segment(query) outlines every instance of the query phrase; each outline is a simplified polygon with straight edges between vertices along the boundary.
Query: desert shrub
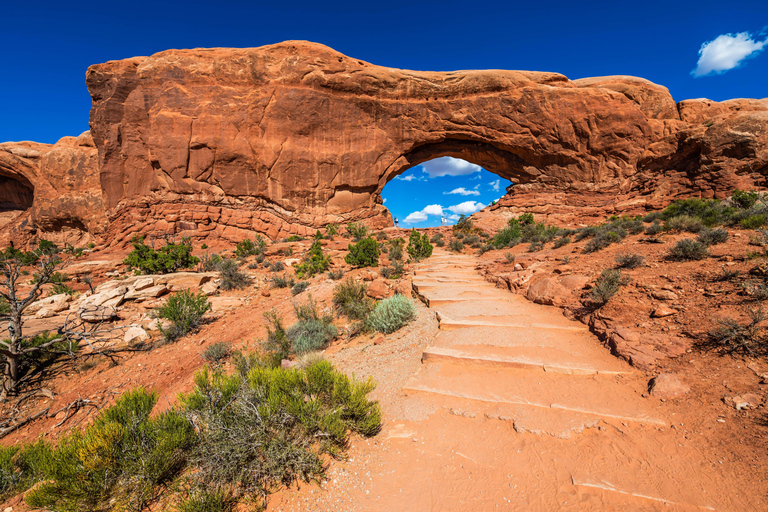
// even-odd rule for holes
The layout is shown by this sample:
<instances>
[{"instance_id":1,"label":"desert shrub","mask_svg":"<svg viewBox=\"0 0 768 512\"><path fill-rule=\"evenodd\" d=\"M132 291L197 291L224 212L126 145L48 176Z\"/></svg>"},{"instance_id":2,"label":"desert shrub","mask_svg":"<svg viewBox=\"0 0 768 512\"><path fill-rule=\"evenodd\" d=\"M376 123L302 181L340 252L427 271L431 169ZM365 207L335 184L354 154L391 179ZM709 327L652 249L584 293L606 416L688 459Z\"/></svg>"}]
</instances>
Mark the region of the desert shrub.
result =
<instances>
[{"instance_id":1,"label":"desert shrub","mask_svg":"<svg viewBox=\"0 0 768 512\"><path fill-rule=\"evenodd\" d=\"M198 266L198 270L202 272L207 272L216 271L219 265L223 259L219 254L214 253L210 255L206 252L200 257Z\"/></svg>"},{"instance_id":2,"label":"desert shrub","mask_svg":"<svg viewBox=\"0 0 768 512\"><path fill-rule=\"evenodd\" d=\"M37 445L40 484L26 494L25 501L32 507L64 512L112 509L141 510L162 491L161 486L174 478L185 467L187 451L193 444L195 434L191 424L178 412L173 410L149 417L158 399L158 393L139 388L122 395L113 406L103 411L91 425L82 430L77 430L61 439L55 448Z\"/></svg>"},{"instance_id":3,"label":"desert shrub","mask_svg":"<svg viewBox=\"0 0 768 512\"><path fill-rule=\"evenodd\" d=\"M335 286L333 293L333 303L339 313L356 320L364 320L373 307L373 302L371 298L367 296L367 285L362 282L356 282L352 278L348 278Z\"/></svg>"},{"instance_id":4,"label":"desert shrub","mask_svg":"<svg viewBox=\"0 0 768 512\"><path fill-rule=\"evenodd\" d=\"M270 280L273 288L292 288L296 283L293 277L283 274L281 275L274 275Z\"/></svg>"},{"instance_id":5,"label":"desert shrub","mask_svg":"<svg viewBox=\"0 0 768 512\"><path fill-rule=\"evenodd\" d=\"M749 353L754 355L756 351L765 351L765 340L764 327L758 325L766 319L766 314L762 308L747 308L746 312L749 319L748 323L743 324L732 318L719 319L717 327L711 330L709 334L710 342L720 347L727 352L741 351Z\"/></svg>"},{"instance_id":6,"label":"desert shrub","mask_svg":"<svg viewBox=\"0 0 768 512\"><path fill-rule=\"evenodd\" d=\"M529 225L534 223L534 217L532 213L524 213L517 217L518 222L522 225Z\"/></svg>"},{"instance_id":7,"label":"desert shrub","mask_svg":"<svg viewBox=\"0 0 768 512\"><path fill-rule=\"evenodd\" d=\"M304 261L294 267L296 274L299 278L309 278L319 273L325 272L330 265L330 257L325 255L322 250L322 246L320 240L315 240L311 246Z\"/></svg>"},{"instance_id":8,"label":"desert shrub","mask_svg":"<svg viewBox=\"0 0 768 512\"><path fill-rule=\"evenodd\" d=\"M281 272L285 270L285 266L282 262L278 261L273 263L270 266L270 271L275 272Z\"/></svg>"},{"instance_id":9,"label":"desert shrub","mask_svg":"<svg viewBox=\"0 0 768 512\"><path fill-rule=\"evenodd\" d=\"M301 293L307 289L309 285L309 281L301 281L297 283L291 288L291 294L295 296Z\"/></svg>"},{"instance_id":10,"label":"desert shrub","mask_svg":"<svg viewBox=\"0 0 768 512\"><path fill-rule=\"evenodd\" d=\"M506 252L505 254L505 258L508 263L512 263L515 261L516 257L515 255L509 252Z\"/></svg>"},{"instance_id":11,"label":"desert shrub","mask_svg":"<svg viewBox=\"0 0 768 512\"><path fill-rule=\"evenodd\" d=\"M459 240L463 240L464 236L465 238L465 233L459 231L454 233L454 237Z\"/></svg>"},{"instance_id":12,"label":"desert shrub","mask_svg":"<svg viewBox=\"0 0 768 512\"><path fill-rule=\"evenodd\" d=\"M473 221L465 215L461 214L458 220L454 225L452 229L454 233L459 232L468 233L472 231L473 227Z\"/></svg>"},{"instance_id":13,"label":"desert shrub","mask_svg":"<svg viewBox=\"0 0 768 512\"><path fill-rule=\"evenodd\" d=\"M745 229L757 229L765 226L768 222L768 214L762 213L751 215L741 220L740 225Z\"/></svg>"},{"instance_id":14,"label":"desert shrub","mask_svg":"<svg viewBox=\"0 0 768 512\"><path fill-rule=\"evenodd\" d=\"M663 216L661 211L655 211L657 212L653 212L649 213L643 217L642 216L642 221L645 223L655 223L661 220Z\"/></svg>"},{"instance_id":15,"label":"desert shrub","mask_svg":"<svg viewBox=\"0 0 768 512\"><path fill-rule=\"evenodd\" d=\"M590 297L597 305L604 305L619 291L620 287L628 282L628 278L625 278L620 271L616 270L607 269L602 271L601 276L597 279L595 284L590 293Z\"/></svg>"},{"instance_id":16,"label":"desert shrub","mask_svg":"<svg viewBox=\"0 0 768 512\"><path fill-rule=\"evenodd\" d=\"M465 244L475 248L479 247L481 242L479 236L475 234L473 234L464 237L463 241Z\"/></svg>"},{"instance_id":17,"label":"desert shrub","mask_svg":"<svg viewBox=\"0 0 768 512\"><path fill-rule=\"evenodd\" d=\"M532 241L529 245L527 251L530 252L534 252L539 251L543 249L545 245L543 241Z\"/></svg>"},{"instance_id":18,"label":"desert shrub","mask_svg":"<svg viewBox=\"0 0 768 512\"><path fill-rule=\"evenodd\" d=\"M679 241L678 241L668 254L668 259L679 261L688 261L701 260L709 256L707 246L700 242L692 239L684 239Z\"/></svg>"},{"instance_id":19,"label":"desert shrub","mask_svg":"<svg viewBox=\"0 0 768 512\"><path fill-rule=\"evenodd\" d=\"M11 309L7 299L3 298L5 297L0 296L0 317L3 317L8 315L11 313Z\"/></svg>"},{"instance_id":20,"label":"desert shrub","mask_svg":"<svg viewBox=\"0 0 768 512\"><path fill-rule=\"evenodd\" d=\"M695 198L675 201L664 209L661 213L660 218L664 220L668 221L675 217L686 216L699 219L699 222L705 226L710 227L728 222L730 218L735 212L736 208L726 205L715 199L707 200Z\"/></svg>"},{"instance_id":21,"label":"desert shrub","mask_svg":"<svg viewBox=\"0 0 768 512\"><path fill-rule=\"evenodd\" d=\"M439 233L435 233L430 239L430 242L436 245L440 242L443 241L443 237L442 233L438 232Z\"/></svg>"},{"instance_id":22,"label":"desert shrub","mask_svg":"<svg viewBox=\"0 0 768 512\"><path fill-rule=\"evenodd\" d=\"M287 334L280 316L275 311L266 311L263 315L267 322L266 328L267 332L267 338L264 344L271 360L273 366L279 366L282 360L289 356L291 352L291 341ZM235 365L242 368L246 366L249 368L253 366L252 361L238 358Z\"/></svg>"},{"instance_id":23,"label":"desert shrub","mask_svg":"<svg viewBox=\"0 0 768 512\"><path fill-rule=\"evenodd\" d=\"M740 271L736 269L729 269L723 265L722 268L722 273L717 278L717 280L722 281L730 281L735 279L739 277Z\"/></svg>"},{"instance_id":24,"label":"desert shrub","mask_svg":"<svg viewBox=\"0 0 768 512\"><path fill-rule=\"evenodd\" d=\"M346 228L348 235L352 237L353 241L358 242L368 237L368 229L365 225L354 223L349 223Z\"/></svg>"},{"instance_id":25,"label":"desert shrub","mask_svg":"<svg viewBox=\"0 0 768 512\"><path fill-rule=\"evenodd\" d=\"M0 446L0 500L4 501L8 498L21 492L29 487L22 484L24 477L14 463L14 458L20 449L20 446Z\"/></svg>"},{"instance_id":26,"label":"desert shrub","mask_svg":"<svg viewBox=\"0 0 768 512\"><path fill-rule=\"evenodd\" d=\"M414 227L410 232L407 250L412 260L417 261L430 257L433 251L433 247L427 235L419 235L419 234Z\"/></svg>"},{"instance_id":27,"label":"desert shrub","mask_svg":"<svg viewBox=\"0 0 768 512\"><path fill-rule=\"evenodd\" d=\"M256 262L249 263L247 266L248 269L255 270L259 268L260 266L260 262L256 261Z\"/></svg>"},{"instance_id":28,"label":"desert shrub","mask_svg":"<svg viewBox=\"0 0 768 512\"><path fill-rule=\"evenodd\" d=\"M219 272L220 288L225 291L237 289L243 289L251 283L251 280L249 276L240 270L238 263L232 259L223 259L219 264L217 268Z\"/></svg>"},{"instance_id":29,"label":"desert shrub","mask_svg":"<svg viewBox=\"0 0 768 512\"><path fill-rule=\"evenodd\" d=\"M260 367L252 367L246 375L213 373L205 369L195 376L195 389L180 399L187 414L199 428L199 439L190 456L191 465L197 469L192 476L203 487L237 486L240 495L265 500L268 494L297 481L320 481L325 471L322 456L343 454L350 432L370 437L380 431L381 413L378 403L366 397L376 387L372 380L357 381L337 372L328 361L321 361L304 370Z\"/></svg>"},{"instance_id":30,"label":"desert shrub","mask_svg":"<svg viewBox=\"0 0 768 512\"><path fill-rule=\"evenodd\" d=\"M662 224L657 220L653 220L652 224L645 229L644 233L648 235L653 236L657 235L663 232L664 228Z\"/></svg>"},{"instance_id":31,"label":"desert shrub","mask_svg":"<svg viewBox=\"0 0 768 512\"><path fill-rule=\"evenodd\" d=\"M512 247L518 244L522 236L522 228L515 222L513 225L511 220L509 225L504 227L495 234L491 242L496 248Z\"/></svg>"},{"instance_id":32,"label":"desert shrub","mask_svg":"<svg viewBox=\"0 0 768 512\"><path fill-rule=\"evenodd\" d=\"M669 219L666 224L666 228L670 230L682 231L694 233L697 233L704 228L704 224L700 218L688 215L679 215Z\"/></svg>"},{"instance_id":33,"label":"desert shrub","mask_svg":"<svg viewBox=\"0 0 768 512\"><path fill-rule=\"evenodd\" d=\"M296 354L302 354L306 352L319 350L325 346L338 335L337 329L330 321L330 319L306 319L300 321L293 325L286 331L288 336L292 343L292 349Z\"/></svg>"},{"instance_id":34,"label":"desert shrub","mask_svg":"<svg viewBox=\"0 0 768 512\"><path fill-rule=\"evenodd\" d=\"M229 344L224 342L216 342L205 349L202 354L202 358L209 363L215 364L230 356L231 352L231 348Z\"/></svg>"},{"instance_id":35,"label":"desert shrub","mask_svg":"<svg viewBox=\"0 0 768 512\"><path fill-rule=\"evenodd\" d=\"M568 236L564 236L560 238L559 238L554 242L553 247L555 248L559 248L571 243L571 238Z\"/></svg>"},{"instance_id":36,"label":"desert shrub","mask_svg":"<svg viewBox=\"0 0 768 512\"><path fill-rule=\"evenodd\" d=\"M342 269L338 269L336 270L332 270L328 272L328 277L333 280L340 280L342 279L344 275L344 271Z\"/></svg>"},{"instance_id":37,"label":"desert shrub","mask_svg":"<svg viewBox=\"0 0 768 512\"><path fill-rule=\"evenodd\" d=\"M382 231L376 233L376 239L380 241L383 241L388 239L387 234Z\"/></svg>"},{"instance_id":38,"label":"desert shrub","mask_svg":"<svg viewBox=\"0 0 768 512\"><path fill-rule=\"evenodd\" d=\"M715 245L723 243L727 241L728 237L728 232L721 228L717 228L713 229L709 228L703 228L698 234L697 241L707 246Z\"/></svg>"},{"instance_id":39,"label":"desert shrub","mask_svg":"<svg viewBox=\"0 0 768 512\"><path fill-rule=\"evenodd\" d=\"M209 310L210 304L206 296L201 292L197 294L192 293L189 289L185 289L169 297L166 302L156 310L158 318L163 318L170 321L171 325L167 330L161 328L161 332L167 342L172 342L185 335L198 327L202 322L203 315Z\"/></svg>"},{"instance_id":40,"label":"desert shrub","mask_svg":"<svg viewBox=\"0 0 768 512\"><path fill-rule=\"evenodd\" d=\"M615 257L615 259L618 268L623 268L632 269L637 268L645 264L645 258L639 254L633 253L631 254L620 254Z\"/></svg>"},{"instance_id":41,"label":"desert shrub","mask_svg":"<svg viewBox=\"0 0 768 512\"><path fill-rule=\"evenodd\" d=\"M763 281L754 279L750 279L740 285L746 294L753 299L760 301L768 300L768 285Z\"/></svg>"},{"instance_id":42,"label":"desert shrub","mask_svg":"<svg viewBox=\"0 0 768 512\"><path fill-rule=\"evenodd\" d=\"M235 255L240 258L245 258L249 256L258 254L260 252L257 247L251 239L246 239L237 243L235 250Z\"/></svg>"},{"instance_id":43,"label":"desert shrub","mask_svg":"<svg viewBox=\"0 0 768 512\"><path fill-rule=\"evenodd\" d=\"M734 189L731 196L730 200L737 206L742 209L748 209L752 208L760 197L759 193L755 191L743 191L739 189Z\"/></svg>"},{"instance_id":44,"label":"desert shrub","mask_svg":"<svg viewBox=\"0 0 768 512\"><path fill-rule=\"evenodd\" d=\"M404 266L403 262L398 260L393 260L388 267L384 267L380 270L380 274L384 277L390 279L399 279L402 275L404 271Z\"/></svg>"},{"instance_id":45,"label":"desert shrub","mask_svg":"<svg viewBox=\"0 0 768 512\"><path fill-rule=\"evenodd\" d=\"M303 241L304 239L304 237L299 235L292 235L286 238L286 242L292 242Z\"/></svg>"},{"instance_id":46,"label":"desert shrub","mask_svg":"<svg viewBox=\"0 0 768 512\"><path fill-rule=\"evenodd\" d=\"M345 262L354 267L361 267L378 266L380 251L378 243L373 238L367 237L354 244L348 244L349 253L345 256Z\"/></svg>"},{"instance_id":47,"label":"desert shrub","mask_svg":"<svg viewBox=\"0 0 768 512\"><path fill-rule=\"evenodd\" d=\"M72 288L66 284L62 283L55 283L51 288L49 295L54 296L52 295L66 294L71 296L75 296L79 293Z\"/></svg>"},{"instance_id":48,"label":"desert shrub","mask_svg":"<svg viewBox=\"0 0 768 512\"><path fill-rule=\"evenodd\" d=\"M180 244L168 243L158 251L145 244L143 236L133 236L132 243L134 249L123 262L131 269L137 269L144 274L163 274L191 268L198 263L199 259L191 254L192 246L189 238L182 238Z\"/></svg>"},{"instance_id":49,"label":"desert shrub","mask_svg":"<svg viewBox=\"0 0 768 512\"><path fill-rule=\"evenodd\" d=\"M328 224L325 229L326 231L326 235L330 237L332 237L338 234L338 225L334 224Z\"/></svg>"},{"instance_id":50,"label":"desert shrub","mask_svg":"<svg viewBox=\"0 0 768 512\"><path fill-rule=\"evenodd\" d=\"M399 261L403 259L403 247L405 243L404 239L400 238L396 238L389 241L389 245L388 256L390 261Z\"/></svg>"},{"instance_id":51,"label":"desert shrub","mask_svg":"<svg viewBox=\"0 0 768 512\"><path fill-rule=\"evenodd\" d=\"M236 501L231 494L224 489L214 487L213 489L201 486L192 489L187 494L176 506L176 512L233 512Z\"/></svg>"},{"instance_id":52,"label":"desert shrub","mask_svg":"<svg viewBox=\"0 0 768 512\"><path fill-rule=\"evenodd\" d=\"M452 239L449 244L449 247L451 251L456 252L462 252L464 248L464 243L463 245L462 241L456 239Z\"/></svg>"},{"instance_id":53,"label":"desert shrub","mask_svg":"<svg viewBox=\"0 0 768 512\"><path fill-rule=\"evenodd\" d=\"M416 317L416 309L412 300L400 294L396 295L378 302L365 320L366 326L371 330L381 332L386 334L391 333L401 328Z\"/></svg>"}]
</instances>

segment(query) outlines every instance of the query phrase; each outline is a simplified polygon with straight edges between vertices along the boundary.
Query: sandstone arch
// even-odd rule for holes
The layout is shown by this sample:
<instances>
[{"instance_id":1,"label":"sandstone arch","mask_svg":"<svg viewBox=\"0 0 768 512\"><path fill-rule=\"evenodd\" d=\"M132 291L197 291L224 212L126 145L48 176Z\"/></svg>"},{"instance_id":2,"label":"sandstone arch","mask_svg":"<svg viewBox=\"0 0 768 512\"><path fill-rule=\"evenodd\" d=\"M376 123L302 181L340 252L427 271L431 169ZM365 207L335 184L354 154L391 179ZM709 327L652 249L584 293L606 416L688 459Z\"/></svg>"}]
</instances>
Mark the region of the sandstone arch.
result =
<instances>
[{"instance_id":1,"label":"sandstone arch","mask_svg":"<svg viewBox=\"0 0 768 512\"><path fill-rule=\"evenodd\" d=\"M676 105L666 88L640 78L620 76L571 80L557 73L494 70L435 73L385 68L348 57L324 46L299 40L256 48L174 50L91 66L85 80L93 101L90 122L95 147L76 146L82 156L98 150L98 162L59 159L50 169L43 165L35 185L34 224L54 228L56 218L86 218L85 228L115 243L126 242L133 233L180 233L200 237L217 236L234 239L259 231L274 239L295 233L306 234L330 222L361 221L378 226L389 224L390 217L379 196L386 182L413 165L438 156L454 156L471 161L517 183L505 200L518 207L581 211L618 212L661 206L677 197L726 195L733 187L765 186L768 168L768 100L686 101ZM54 173L71 164L96 173L97 187L88 182L90 212L72 212L76 204L53 203L41 184L57 182Z\"/></svg>"}]
</instances>

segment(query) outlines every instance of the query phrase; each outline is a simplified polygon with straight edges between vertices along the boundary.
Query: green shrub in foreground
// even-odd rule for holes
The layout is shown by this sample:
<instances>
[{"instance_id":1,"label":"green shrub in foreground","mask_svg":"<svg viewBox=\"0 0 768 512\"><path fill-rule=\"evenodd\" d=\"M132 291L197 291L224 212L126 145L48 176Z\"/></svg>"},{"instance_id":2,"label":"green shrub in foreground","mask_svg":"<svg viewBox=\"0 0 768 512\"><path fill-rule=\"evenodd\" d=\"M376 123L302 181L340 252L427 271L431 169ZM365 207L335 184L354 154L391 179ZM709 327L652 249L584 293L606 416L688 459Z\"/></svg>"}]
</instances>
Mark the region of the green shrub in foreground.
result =
<instances>
[{"instance_id":1,"label":"green shrub in foreground","mask_svg":"<svg viewBox=\"0 0 768 512\"><path fill-rule=\"evenodd\" d=\"M371 237L367 237L354 244L348 244L349 253L344 257L347 264L356 267L371 267L378 266L380 251L378 242Z\"/></svg>"},{"instance_id":2,"label":"green shrub in foreground","mask_svg":"<svg viewBox=\"0 0 768 512\"><path fill-rule=\"evenodd\" d=\"M61 440L55 449L41 441L37 448L37 478L41 483L26 494L26 503L35 508L45 508L54 512L78 512L84 510L142 510L145 504L157 496L160 491L160 485L171 480L183 469L186 461L186 451L193 445L194 431L191 424L177 411L168 411L150 419L150 414L158 398L158 394L139 388L121 396L114 405L99 415L91 426L73 432Z\"/></svg>"},{"instance_id":3,"label":"green shrub in foreground","mask_svg":"<svg viewBox=\"0 0 768 512\"><path fill-rule=\"evenodd\" d=\"M308 301L304 304L300 305L294 304L294 308L297 318L297 323L291 326L286 332L288 338L291 342L292 351L297 354L301 354L323 348L339 333L336 328L332 323L333 319L331 315L320 315L317 304L310 294Z\"/></svg>"},{"instance_id":4,"label":"green shrub in foreground","mask_svg":"<svg viewBox=\"0 0 768 512\"><path fill-rule=\"evenodd\" d=\"M195 391L180 398L182 403L199 428L199 439L189 459L196 470L193 477L203 486L235 485L244 495L265 500L268 494L297 481L319 481L325 472L322 455L339 456L345 448L350 431L365 436L375 435L381 428L381 411L377 402L369 400L366 396L376 387L372 380L356 381L338 372L326 361L320 361L303 370L253 366L246 375L213 373L205 369L195 376Z\"/></svg>"},{"instance_id":5,"label":"green shrub in foreground","mask_svg":"<svg viewBox=\"0 0 768 512\"><path fill-rule=\"evenodd\" d=\"M364 320L373 307L373 302L371 298L367 296L367 285L362 282L356 282L352 278L348 278L335 286L333 293L333 302L339 313L356 320Z\"/></svg>"},{"instance_id":6,"label":"green shrub in foreground","mask_svg":"<svg viewBox=\"0 0 768 512\"><path fill-rule=\"evenodd\" d=\"M416 309L412 300L400 294L397 294L392 297L383 300L377 303L366 319L366 326L371 330L381 332L386 334L391 333L401 328L416 317Z\"/></svg>"},{"instance_id":7,"label":"green shrub in foreground","mask_svg":"<svg viewBox=\"0 0 768 512\"><path fill-rule=\"evenodd\" d=\"M422 259L428 258L432 255L433 247L429 240L429 238L426 233L421 237L414 227L409 234L409 241L407 250L411 257L415 261L419 261Z\"/></svg>"},{"instance_id":8,"label":"green shrub in foreground","mask_svg":"<svg viewBox=\"0 0 768 512\"><path fill-rule=\"evenodd\" d=\"M171 326L167 329L160 329L167 342L171 342L176 340L196 328L201 324L203 315L209 310L210 304L207 298L202 292L195 294L186 289L169 297L165 304L164 304L157 309L157 316L171 321Z\"/></svg>"},{"instance_id":9,"label":"green shrub in foreground","mask_svg":"<svg viewBox=\"0 0 768 512\"><path fill-rule=\"evenodd\" d=\"M620 287L628 282L628 278L625 278L619 270L608 270L603 270L600 277L596 281L595 285L590 293L590 298L597 304L601 306L605 304L619 291Z\"/></svg>"}]
</instances>

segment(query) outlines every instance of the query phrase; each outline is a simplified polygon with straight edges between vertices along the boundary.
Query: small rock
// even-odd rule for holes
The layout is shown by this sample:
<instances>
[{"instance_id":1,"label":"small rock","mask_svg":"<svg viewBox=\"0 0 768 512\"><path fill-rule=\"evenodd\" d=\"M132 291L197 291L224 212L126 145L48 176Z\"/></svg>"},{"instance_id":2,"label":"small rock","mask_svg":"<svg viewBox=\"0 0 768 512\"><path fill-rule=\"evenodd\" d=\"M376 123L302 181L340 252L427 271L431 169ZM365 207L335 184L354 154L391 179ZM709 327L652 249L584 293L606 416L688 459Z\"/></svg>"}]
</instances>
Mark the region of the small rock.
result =
<instances>
[{"instance_id":1,"label":"small rock","mask_svg":"<svg viewBox=\"0 0 768 512\"><path fill-rule=\"evenodd\" d=\"M520 263L516 263L514 267L514 270L517 271L521 271L525 269L525 267Z\"/></svg>"},{"instance_id":2,"label":"small rock","mask_svg":"<svg viewBox=\"0 0 768 512\"><path fill-rule=\"evenodd\" d=\"M653 312L651 316L655 318L661 318L670 316L674 315L678 313L676 310L662 306L661 306Z\"/></svg>"},{"instance_id":3,"label":"small rock","mask_svg":"<svg viewBox=\"0 0 768 512\"><path fill-rule=\"evenodd\" d=\"M270 293L269 289L265 288L260 291L262 292L260 292L263 297L270 297L271 293Z\"/></svg>"},{"instance_id":4,"label":"small rock","mask_svg":"<svg viewBox=\"0 0 768 512\"><path fill-rule=\"evenodd\" d=\"M557 274L562 274L569 273L573 271L573 267L572 267L568 265L565 265L555 268L553 272Z\"/></svg>"},{"instance_id":5,"label":"small rock","mask_svg":"<svg viewBox=\"0 0 768 512\"><path fill-rule=\"evenodd\" d=\"M385 279L378 278L372 281L367 290L366 294L370 297L379 300L387 298L391 295L391 291L389 285Z\"/></svg>"},{"instance_id":6,"label":"small rock","mask_svg":"<svg viewBox=\"0 0 768 512\"><path fill-rule=\"evenodd\" d=\"M649 384L649 392L651 396L662 399L676 398L690 392L690 387L681 381L677 375L669 373L663 373L650 380Z\"/></svg>"},{"instance_id":7,"label":"small rock","mask_svg":"<svg viewBox=\"0 0 768 512\"><path fill-rule=\"evenodd\" d=\"M132 287L133 290L138 291L154 286L154 278L150 277L141 277L135 281Z\"/></svg>"},{"instance_id":8,"label":"small rock","mask_svg":"<svg viewBox=\"0 0 768 512\"><path fill-rule=\"evenodd\" d=\"M116 312L114 308L110 307L99 307L95 308L86 310L80 312L80 317L83 321L91 323L96 323L104 321L108 321L116 316Z\"/></svg>"},{"instance_id":9,"label":"small rock","mask_svg":"<svg viewBox=\"0 0 768 512\"><path fill-rule=\"evenodd\" d=\"M206 296L212 296L218 292L219 285L213 280L202 285L201 290Z\"/></svg>"},{"instance_id":10,"label":"small rock","mask_svg":"<svg viewBox=\"0 0 768 512\"><path fill-rule=\"evenodd\" d=\"M373 343L374 345L378 345L384 342L384 336L380 334L374 338Z\"/></svg>"},{"instance_id":11,"label":"small rock","mask_svg":"<svg viewBox=\"0 0 768 512\"><path fill-rule=\"evenodd\" d=\"M725 397L723 401L737 410L754 409L763 403L763 399L759 395L752 393L745 393L747 394L737 395L730 397Z\"/></svg>"},{"instance_id":12,"label":"small rock","mask_svg":"<svg viewBox=\"0 0 768 512\"><path fill-rule=\"evenodd\" d=\"M136 343L146 341L149 337L148 333L142 328L138 326L131 326L126 332L124 336L124 342L129 343Z\"/></svg>"},{"instance_id":13,"label":"small rock","mask_svg":"<svg viewBox=\"0 0 768 512\"><path fill-rule=\"evenodd\" d=\"M674 301L679 299L678 295L670 290L663 289L661 290L656 290L651 293L652 297L658 300L667 301Z\"/></svg>"}]
</instances>

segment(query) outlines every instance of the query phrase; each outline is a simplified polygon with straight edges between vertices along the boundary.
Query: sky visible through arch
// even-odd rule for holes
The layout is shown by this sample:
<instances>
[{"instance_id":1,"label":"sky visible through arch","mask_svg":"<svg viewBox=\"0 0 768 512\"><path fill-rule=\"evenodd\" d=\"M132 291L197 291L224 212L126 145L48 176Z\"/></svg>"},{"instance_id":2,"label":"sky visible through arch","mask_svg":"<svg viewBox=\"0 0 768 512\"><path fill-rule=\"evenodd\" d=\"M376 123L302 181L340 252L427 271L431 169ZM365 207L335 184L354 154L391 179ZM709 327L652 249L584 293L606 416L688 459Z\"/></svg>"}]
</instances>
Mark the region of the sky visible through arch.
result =
<instances>
[{"instance_id":1,"label":"sky visible through arch","mask_svg":"<svg viewBox=\"0 0 768 512\"><path fill-rule=\"evenodd\" d=\"M393 217L398 219L400 227L433 227L441 225L441 219L445 218L448 225L454 224L462 214L471 215L504 195L511 182L472 163L452 157L441 157L423 163L408 170L388 183L381 192L384 204L390 211Z\"/></svg>"}]
</instances>

